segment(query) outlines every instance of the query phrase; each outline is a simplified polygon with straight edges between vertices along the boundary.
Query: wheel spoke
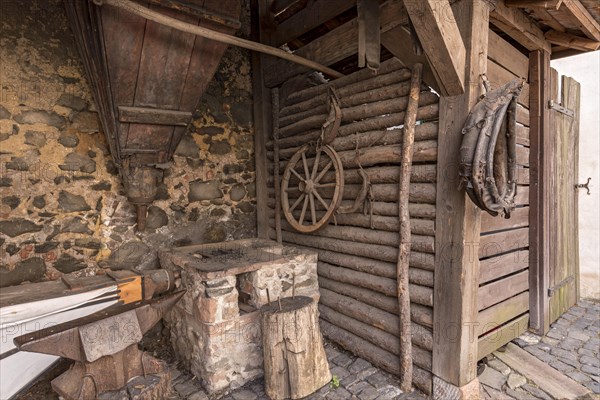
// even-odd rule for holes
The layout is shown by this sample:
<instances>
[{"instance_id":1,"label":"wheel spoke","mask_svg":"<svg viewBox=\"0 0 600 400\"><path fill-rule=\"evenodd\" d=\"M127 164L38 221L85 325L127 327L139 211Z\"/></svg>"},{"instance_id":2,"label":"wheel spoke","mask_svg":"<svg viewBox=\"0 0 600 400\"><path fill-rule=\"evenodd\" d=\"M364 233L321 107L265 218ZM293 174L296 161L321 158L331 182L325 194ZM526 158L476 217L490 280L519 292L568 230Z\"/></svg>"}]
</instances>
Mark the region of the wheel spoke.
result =
<instances>
[{"instance_id":1,"label":"wheel spoke","mask_svg":"<svg viewBox=\"0 0 600 400\"><path fill-rule=\"evenodd\" d=\"M314 192L313 190L314 195L317 199L325 208L325 210L328 210L329 208L329 206L315 189Z\"/></svg>"},{"instance_id":2,"label":"wheel spoke","mask_svg":"<svg viewBox=\"0 0 600 400\"><path fill-rule=\"evenodd\" d=\"M301 194L298 198L293 204L290 208L289 210L290 214L299 204L305 196L305 193L301 193ZM287 189L286 190L287 192Z\"/></svg>"},{"instance_id":3,"label":"wheel spoke","mask_svg":"<svg viewBox=\"0 0 600 400\"><path fill-rule=\"evenodd\" d=\"M336 187L337 183L333 182L329 183L321 184L314 185L317 187L322 188L332 187Z\"/></svg>"},{"instance_id":4,"label":"wheel spoke","mask_svg":"<svg viewBox=\"0 0 600 400\"><path fill-rule=\"evenodd\" d=\"M311 176L311 180L314 180L317 174L320 158L321 153L321 149L320 148L317 152L315 159Z\"/></svg>"},{"instance_id":5,"label":"wheel spoke","mask_svg":"<svg viewBox=\"0 0 600 400\"><path fill-rule=\"evenodd\" d=\"M305 152L302 152L302 159L305 173L306 179L310 179L310 175L307 161Z\"/></svg>"},{"instance_id":6,"label":"wheel spoke","mask_svg":"<svg viewBox=\"0 0 600 400\"><path fill-rule=\"evenodd\" d=\"M312 222L314 226L317 223L316 214L315 204L313 192L310 192L309 195L311 211Z\"/></svg>"},{"instance_id":7,"label":"wheel spoke","mask_svg":"<svg viewBox=\"0 0 600 400\"><path fill-rule=\"evenodd\" d=\"M303 182L307 181L302 177L301 177L299 173L292 168L293 169L290 169L291 172Z\"/></svg>"},{"instance_id":8,"label":"wheel spoke","mask_svg":"<svg viewBox=\"0 0 600 400\"><path fill-rule=\"evenodd\" d=\"M330 161L325 167L319 174L314 181L317 184L328 171L333 165L333 161Z\"/></svg>"},{"instance_id":9,"label":"wheel spoke","mask_svg":"<svg viewBox=\"0 0 600 400\"><path fill-rule=\"evenodd\" d=\"M299 225L303 225L304 220L307 208L309 198L305 196L303 206L300 217L299 221Z\"/></svg>"}]
</instances>

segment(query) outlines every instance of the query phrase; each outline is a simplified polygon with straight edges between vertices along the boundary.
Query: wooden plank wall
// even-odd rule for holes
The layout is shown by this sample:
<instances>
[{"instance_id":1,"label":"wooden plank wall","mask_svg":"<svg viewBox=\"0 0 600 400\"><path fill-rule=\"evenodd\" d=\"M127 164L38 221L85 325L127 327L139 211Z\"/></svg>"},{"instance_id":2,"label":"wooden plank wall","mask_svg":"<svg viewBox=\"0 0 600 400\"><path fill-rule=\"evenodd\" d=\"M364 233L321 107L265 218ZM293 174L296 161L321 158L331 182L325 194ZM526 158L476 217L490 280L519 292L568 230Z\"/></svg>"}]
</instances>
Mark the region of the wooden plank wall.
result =
<instances>
[{"instance_id":1,"label":"wooden plank wall","mask_svg":"<svg viewBox=\"0 0 600 400\"><path fill-rule=\"evenodd\" d=\"M479 339L478 358L483 357L522 333L528 327L529 295L529 152L530 147L529 132L529 86L527 82L520 96L517 115L517 156L518 172L517 207L508 219L492 216L482 211L480 240L478 251L480 262L480 276L478 301L479 317L477 327ZM488 78L494 89L515 78L529 77L529 59L490 29L489 36L488 63Z\"/></svg>"},{"instance_id":2,"label":"wooden plank wall","mask_svg":"<svg viewBox=\"0 0 600 400\"><path fill-rule=\"evenodd\" d=\"M372 218L361 211L351 214L339 215L324 228L313 234L299 234L282 218L282 241L316 250L319 256L318 269L321 297L319 305L324 335L356 354L395 374L399 374L399 327L396 274L399 241L398 196L398 181L400 168L402 127L410 82L410 72L394 58L383 63L377 76L365 69L333 82L341 101L343 116L338 135L332 144L344 164L345 186L342 206L352 204L360 189L362 181L359 174L359 163L370 178L374 197ZM414 165L411 180L410 205L412 236L412 252L410 262L410 288L414 373L414 384L428 394L432 389L432 362L433 288L437 145L439 97L425 88L421 95L415 139ZM279 143L282 172L291 156L304 144L316 139L327 116L327 84L297 91L282 99L279 116L280 136ZM273 140L267 142L270 238L275 239L275 190L273 184Z\"/></svg>"}]
</instances>

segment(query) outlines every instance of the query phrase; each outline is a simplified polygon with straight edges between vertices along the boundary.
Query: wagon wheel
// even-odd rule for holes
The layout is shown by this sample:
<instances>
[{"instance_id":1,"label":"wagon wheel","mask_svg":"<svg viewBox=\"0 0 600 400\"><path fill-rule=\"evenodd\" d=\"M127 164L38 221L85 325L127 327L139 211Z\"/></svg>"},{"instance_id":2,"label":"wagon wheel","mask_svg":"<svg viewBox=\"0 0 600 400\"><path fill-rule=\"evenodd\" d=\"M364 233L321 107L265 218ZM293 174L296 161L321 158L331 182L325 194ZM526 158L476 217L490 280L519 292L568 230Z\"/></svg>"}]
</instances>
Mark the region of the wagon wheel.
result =
<instances>
[{"instance_id":1,"label":"wagon wheel","mask_svg":"<svg viewBox=\"0 0 600 400\"><path fill-rule=\"evenodd\" d=\"M309 145L305 145L292 156L285 169L282 180L281 193L282 210L287 221L296 230L303 233L308 233L316 231L327 224L341 203L344 186L344 180L342 163L335 151L328 145L317 148L316 155L313 164L310 169L306 155ZM319 183L325 174L332 169L335 174L335 182L327 183ZM335 188L330 200L323 197L326 188ZM317 211L317 206L325 208L325 213L319 218ZM290 197L291 193L298 193L298 197L290 204ZM298 219L294 214L296 209L301 209ZM299 165L299 170L295 169Z\"/></svg>"}]
</instances>

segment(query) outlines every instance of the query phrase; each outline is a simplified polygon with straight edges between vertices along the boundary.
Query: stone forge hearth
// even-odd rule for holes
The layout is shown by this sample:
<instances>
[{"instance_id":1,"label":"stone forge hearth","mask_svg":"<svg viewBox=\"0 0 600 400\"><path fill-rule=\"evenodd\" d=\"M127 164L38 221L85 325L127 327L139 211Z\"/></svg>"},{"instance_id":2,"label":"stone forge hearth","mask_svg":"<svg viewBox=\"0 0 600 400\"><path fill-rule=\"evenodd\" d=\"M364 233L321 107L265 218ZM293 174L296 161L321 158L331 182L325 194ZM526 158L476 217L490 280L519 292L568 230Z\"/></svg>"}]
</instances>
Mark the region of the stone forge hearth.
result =
<instances>
[{"instance_id":1,"label":"stone forge hearth","mask_svg":"<svg viewBox=\"0 0 600 400\"><path fill-rule=\"evenodd\" d=\"M247 382L263 375L263 361L262 340L258 308L268 303L267 290L272 301L295 294L309 296L318 301L319 295L317 276L317 256L315 252L290 246L282 246L269 240L249 239L212 244L181 247L158 253L163 268L181 271L181 279L177 285L188 290L183 298L164 319L171 332L171 341L178 356L195 376L199 378L207 391L213 393L237 388Z\"/></svg>"}]
</instances>

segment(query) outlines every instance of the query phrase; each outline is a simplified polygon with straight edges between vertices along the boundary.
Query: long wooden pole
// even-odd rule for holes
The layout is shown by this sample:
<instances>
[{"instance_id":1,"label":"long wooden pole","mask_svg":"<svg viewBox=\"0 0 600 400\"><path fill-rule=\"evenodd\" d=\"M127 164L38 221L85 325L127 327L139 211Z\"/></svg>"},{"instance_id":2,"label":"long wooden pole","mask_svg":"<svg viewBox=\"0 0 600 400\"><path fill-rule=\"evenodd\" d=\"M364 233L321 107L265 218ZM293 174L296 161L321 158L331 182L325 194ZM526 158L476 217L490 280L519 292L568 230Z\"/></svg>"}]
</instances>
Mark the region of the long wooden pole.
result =
<instances>
[{"instance_id":1,"label":"long wooden pole","mask_svg":"<svg viewBox=\"0 0 600 400\"><path fill-rule=\"evenodd\" d=\"M280 191L281 189L280 178L279 139L279 109L280 105L279 92L279 88L272 88L272 118L274 149L273 151L274 155L274 161L275 165L274 172L274 180L273 184L275 191L275 219L276 239L279 244L282 244L281 223L281 195Z\"/></svg>"},{"instance_id":2,"label":"long wooden pole","mask_svg":"<svg viewBox=\"0 0 600 400\"><path fill-rule=\"evenodd\" d=\"M101 5L105 4L117 7L144 18L175 29L220 42L267 54L299 64L315 70L334 78L340 78L344 75L330 68L318 63L280 49L259 43L237 37L203 27L187 23L174 18L169 17L128 0L94 0L95 4Z\"/></svg>"},{"instance_id":3,"label":"long wooden pole","mask_svg":"<svg viewBox=\"0 0 600 400\"><path fill-rule=\"evenodd\" d=\"M397 265L397 287L399 307L400 329L400 359L401 389L406 392L412 389L413 364L412 359L411 329L409 283L409 261L411 249L411 233L409 205L410 181L413 157L415 130L421 83L422 64L416 63L412 70L411 86L408 104L406 111L403 131L404 135L402 147L402 160L400 172L399 193L400 244Z\"/></svg>"}]
</instances>

